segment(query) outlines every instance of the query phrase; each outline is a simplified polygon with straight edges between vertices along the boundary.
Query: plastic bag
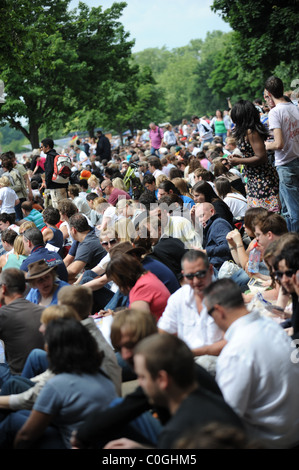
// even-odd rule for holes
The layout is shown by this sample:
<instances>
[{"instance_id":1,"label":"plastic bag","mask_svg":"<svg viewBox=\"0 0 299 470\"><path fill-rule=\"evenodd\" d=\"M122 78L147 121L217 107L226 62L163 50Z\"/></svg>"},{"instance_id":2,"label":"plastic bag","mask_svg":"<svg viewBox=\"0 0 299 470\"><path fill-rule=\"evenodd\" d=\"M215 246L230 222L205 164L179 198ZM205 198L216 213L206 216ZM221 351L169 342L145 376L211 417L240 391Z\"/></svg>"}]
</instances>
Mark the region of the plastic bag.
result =
<instances>
[{"instance_id":1,"label":"plastic bag","mask_svg":"<svg viewBox=\"0 0 299 470\"><path fill-rule=\"evenodd\" d=\"M232 261L225 261L220 268L218 273L218 277L219 279L226 278L230 278L230 277L241 269L239 266Z\"/></svg>"}]
</instances>

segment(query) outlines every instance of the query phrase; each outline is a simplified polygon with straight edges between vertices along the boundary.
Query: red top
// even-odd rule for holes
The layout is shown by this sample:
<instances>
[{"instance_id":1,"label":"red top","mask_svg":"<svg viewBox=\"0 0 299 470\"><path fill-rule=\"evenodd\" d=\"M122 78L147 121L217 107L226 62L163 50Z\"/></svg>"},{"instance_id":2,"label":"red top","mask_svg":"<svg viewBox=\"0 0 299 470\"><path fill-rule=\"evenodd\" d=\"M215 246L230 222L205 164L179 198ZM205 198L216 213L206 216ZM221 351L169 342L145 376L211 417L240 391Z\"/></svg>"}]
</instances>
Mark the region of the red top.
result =
<instances>
[{"instance_id":1,"label":"red top","mask_svg":"<svg viewBox=\"0 0 299 470\"><path fill-rule=\"evenodd\" d=\"M131 199L130 195L126 192L120 189L116 188L115 188L110 195L108 199L108 203L114 206L116 206L117 202L118 202L119 198L126 199Z\"/></svg>"},{"instance_id":2,"label":"red top","mask_svg":"<svg viewBox=\"0 0 299 470\"><path fill-rule=\"evenodd\" d=\"M129 308L133 302L138 301L144 301L149 303L151 313L157 321L160 317L164 311L167 303L167 301L171 294L167 288L163 283L157 276L150 272L148 272L141 276L131 290L129 294Z\"/></svg>"}]
</instances>

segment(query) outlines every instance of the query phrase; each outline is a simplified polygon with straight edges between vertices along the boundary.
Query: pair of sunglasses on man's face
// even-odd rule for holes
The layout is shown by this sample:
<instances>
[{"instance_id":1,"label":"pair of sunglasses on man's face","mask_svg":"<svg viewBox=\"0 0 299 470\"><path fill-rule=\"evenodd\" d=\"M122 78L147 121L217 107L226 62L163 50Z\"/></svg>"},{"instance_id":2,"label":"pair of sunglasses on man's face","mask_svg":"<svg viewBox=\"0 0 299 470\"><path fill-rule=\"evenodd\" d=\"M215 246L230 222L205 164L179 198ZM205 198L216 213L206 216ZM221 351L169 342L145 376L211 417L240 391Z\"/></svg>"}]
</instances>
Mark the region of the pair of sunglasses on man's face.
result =
<instances>
[{"instance_id":1,"label":"pair of sunglasses on man's face","mask_svg":"<svg viewBox=\"0 0 299 470\"><path fill-rule=\"evenodd\" d=\"M184 277L189 280L193 280L195 276L198 279L204 278L206 275L208 271L209 270L201 270L194 273L192 273L184 274Z\"/></svg>"}]
</instances>

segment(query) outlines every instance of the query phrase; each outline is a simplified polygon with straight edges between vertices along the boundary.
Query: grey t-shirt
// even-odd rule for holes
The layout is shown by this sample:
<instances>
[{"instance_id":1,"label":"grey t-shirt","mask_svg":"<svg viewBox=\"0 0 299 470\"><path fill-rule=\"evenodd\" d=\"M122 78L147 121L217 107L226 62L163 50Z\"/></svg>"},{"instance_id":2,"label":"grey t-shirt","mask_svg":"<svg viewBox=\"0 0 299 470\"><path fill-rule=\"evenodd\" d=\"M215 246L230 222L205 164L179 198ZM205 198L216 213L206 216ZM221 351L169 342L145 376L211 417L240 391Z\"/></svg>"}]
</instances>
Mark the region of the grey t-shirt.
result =
<instances>
[{"instance_id":1,"label":"grey t-shirt","mask_svg":"<svg viewBox=\"0 0 299 470\"><path fill-rule=\"evenodd\" d=\"M103 248L99 239L95 233L95 230L91 230L87 235L83 241L79 243L77 248L75 257L75 261L82 261L86 263L85 269L89 270L95 267L107 253L105 249Z\"/></svg>"},{"instance_id":2,"label":"grey t-shirt","mask_svg":"<svg viewBox=\"0 0 299 470\"><path fill-rule=\"evenodd\" d=\"M78 375L78 374L63 373L55 376L47 382L41 391L33 407L34 410L53 416L52 424L58 428L60 432L66 447L71 449L70 440L72 431L78 428L85 421L86 417L96 411L103 410L108 407L112 400L117 397L113 383L101 373L93 375L87 374Z\"/></svg>"}]
</instances>

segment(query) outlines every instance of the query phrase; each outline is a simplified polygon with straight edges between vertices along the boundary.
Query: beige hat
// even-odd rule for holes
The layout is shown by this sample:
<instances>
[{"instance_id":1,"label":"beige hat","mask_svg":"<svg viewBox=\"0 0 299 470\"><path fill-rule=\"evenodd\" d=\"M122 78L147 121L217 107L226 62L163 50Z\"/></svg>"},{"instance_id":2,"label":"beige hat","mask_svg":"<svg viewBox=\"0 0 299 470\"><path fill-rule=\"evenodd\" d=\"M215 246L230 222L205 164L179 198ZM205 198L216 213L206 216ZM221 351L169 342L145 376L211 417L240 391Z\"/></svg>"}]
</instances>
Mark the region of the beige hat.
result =
<instances>
[{"instance_id":1,"label":"beige hat","mask_svg":"<svg viewBox=\"0 0 299 470\"><path fill-rule=\"evenodd\" d=\"M46 261L46 260L42 259L28 265L28 272L26 275L26 280L30 281L38 278L41 277L55 269L55 265L54 267L50 267Z\"/></svg>"}]
</instances>

